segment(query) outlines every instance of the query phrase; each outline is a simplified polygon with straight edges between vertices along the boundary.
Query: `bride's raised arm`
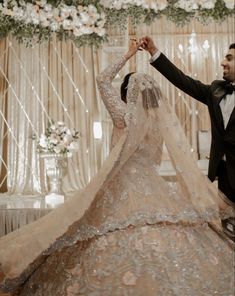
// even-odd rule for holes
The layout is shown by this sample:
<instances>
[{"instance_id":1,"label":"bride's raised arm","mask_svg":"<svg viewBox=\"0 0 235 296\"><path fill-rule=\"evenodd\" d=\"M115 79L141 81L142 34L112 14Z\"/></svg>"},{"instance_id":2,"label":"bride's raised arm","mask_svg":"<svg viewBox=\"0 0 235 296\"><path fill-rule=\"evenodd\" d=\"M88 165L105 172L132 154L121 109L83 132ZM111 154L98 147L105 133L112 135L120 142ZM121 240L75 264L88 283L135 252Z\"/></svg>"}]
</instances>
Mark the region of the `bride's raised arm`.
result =
<instances>
[{"instance_id":1,"label":"bride's raised arm","mask_svg":"<svg viewBox=\"0 0 235 296\"><path fill-rule=\"evenodd\" d=\"M101 97L111 117L115 127L120 128L125 128L125 123L124 116L126 112L126 105L124 101L122 101L120 94L112 85L112 81L120 70L125 64L138 50L141 46L141 42L136 41L132 41L129 49L125 55L120 58L117 62L105 68L96 78Z\"/></svg>"}]
</instances>

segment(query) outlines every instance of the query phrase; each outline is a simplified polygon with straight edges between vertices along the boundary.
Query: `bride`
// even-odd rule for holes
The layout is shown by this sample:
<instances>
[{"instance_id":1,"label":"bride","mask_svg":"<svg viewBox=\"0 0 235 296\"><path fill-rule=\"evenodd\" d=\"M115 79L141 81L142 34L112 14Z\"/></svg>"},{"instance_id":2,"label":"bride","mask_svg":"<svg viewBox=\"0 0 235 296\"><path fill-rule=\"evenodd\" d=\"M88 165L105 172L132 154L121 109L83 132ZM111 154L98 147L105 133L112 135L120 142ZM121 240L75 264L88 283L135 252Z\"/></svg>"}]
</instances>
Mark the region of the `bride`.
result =
<instances>
[{"instance_id":1,"label":"bride","mask_svg":"<svg viewBox=\"0 0 235 296\"><path fill-rule=\"evenodd\" d=\"M125 85L121 88L128 91L123 97L128 103L123 102L111 84L114 78L130 57L134 55L141 46L141 42L133 42L125 55L113 65L109 66L98 76L97 81L101 96L112 118L114 127L112 141L113 147L108 158L104 163L100 171L86 188L77 194L63 205L35 222L7 235L0 240L0 286L3 292L24 296L97 295L104 296L133 295L137 296L150 295L166 296L171 295L197 296L220 295L232 296L234 291L233 283L233 243L223 235L220 223L219 207L227 208L221 195L201 173L193 161L187 142L176 117L163 97L157 83L148 75L136 73L129 76L128 89ZM168 180L159 174L162 153L163 141L167 148L175 173L174 179Z\"/></svg>"}]
</instances>

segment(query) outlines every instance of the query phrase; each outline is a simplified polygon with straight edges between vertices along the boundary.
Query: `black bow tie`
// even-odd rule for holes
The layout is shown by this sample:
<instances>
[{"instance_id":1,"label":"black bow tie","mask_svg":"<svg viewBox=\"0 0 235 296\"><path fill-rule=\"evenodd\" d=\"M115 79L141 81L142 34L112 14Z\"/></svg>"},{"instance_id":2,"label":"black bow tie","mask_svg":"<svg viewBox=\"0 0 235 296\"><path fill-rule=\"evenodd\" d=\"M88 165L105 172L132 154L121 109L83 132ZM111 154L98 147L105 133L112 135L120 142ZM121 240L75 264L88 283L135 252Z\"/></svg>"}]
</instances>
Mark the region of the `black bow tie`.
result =
<instances>
[{"instance_id":1,"label":"black bow tie","mask_svg":"<svg viewBox=\"0 0 235 296\"><path fill-rule=\"evenodd\" d=\"M234 90L235 92L235 85L230 83L226 83L228 84L225 84L225 89L227 94L232 94L233 92Z\"/></svg>"}]
</instances>

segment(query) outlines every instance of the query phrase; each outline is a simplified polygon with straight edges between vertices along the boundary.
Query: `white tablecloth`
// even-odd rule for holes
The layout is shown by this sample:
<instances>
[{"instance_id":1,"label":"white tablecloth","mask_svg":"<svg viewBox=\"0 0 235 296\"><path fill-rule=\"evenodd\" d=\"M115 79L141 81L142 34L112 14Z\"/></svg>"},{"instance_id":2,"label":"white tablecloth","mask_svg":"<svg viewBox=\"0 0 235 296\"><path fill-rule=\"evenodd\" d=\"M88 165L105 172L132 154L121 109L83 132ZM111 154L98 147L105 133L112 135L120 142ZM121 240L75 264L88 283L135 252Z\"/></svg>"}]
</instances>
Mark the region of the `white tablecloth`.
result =
<instances>
[{"instance_id":1,"label":"white tablecloth","mask_svg":"<svg viewBox=\"0 0 235 296\"><path fill-rule=\"evenodd\" d=\"M28 224L36 220L50 212L52 208L48 206L45 202L44 196L11 196L4 194L0 194L0 237L21 227L26 224Z\"/></svg>"}]
</instances>

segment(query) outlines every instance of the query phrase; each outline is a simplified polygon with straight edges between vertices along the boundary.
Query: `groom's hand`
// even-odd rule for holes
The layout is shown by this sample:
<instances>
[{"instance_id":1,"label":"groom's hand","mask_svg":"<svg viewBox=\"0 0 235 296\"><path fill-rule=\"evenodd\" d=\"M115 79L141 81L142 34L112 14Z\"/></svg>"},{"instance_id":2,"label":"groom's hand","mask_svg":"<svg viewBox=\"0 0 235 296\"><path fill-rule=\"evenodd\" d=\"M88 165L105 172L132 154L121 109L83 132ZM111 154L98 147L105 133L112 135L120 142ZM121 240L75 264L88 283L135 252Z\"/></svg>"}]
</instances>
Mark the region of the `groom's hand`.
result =
<instances>
[{"instance_id":1,"label":"groom's hand","mask_svg":"<svg viewBox=\"0 0 235 296\"><path fill-rule=\"evenodd\" d=\"M152 57L158 50L158 49L151 38L148 36L144 36L146 37L141 38L142 42L142 48L149 52Z\"/></svg>"}]
</instances>

